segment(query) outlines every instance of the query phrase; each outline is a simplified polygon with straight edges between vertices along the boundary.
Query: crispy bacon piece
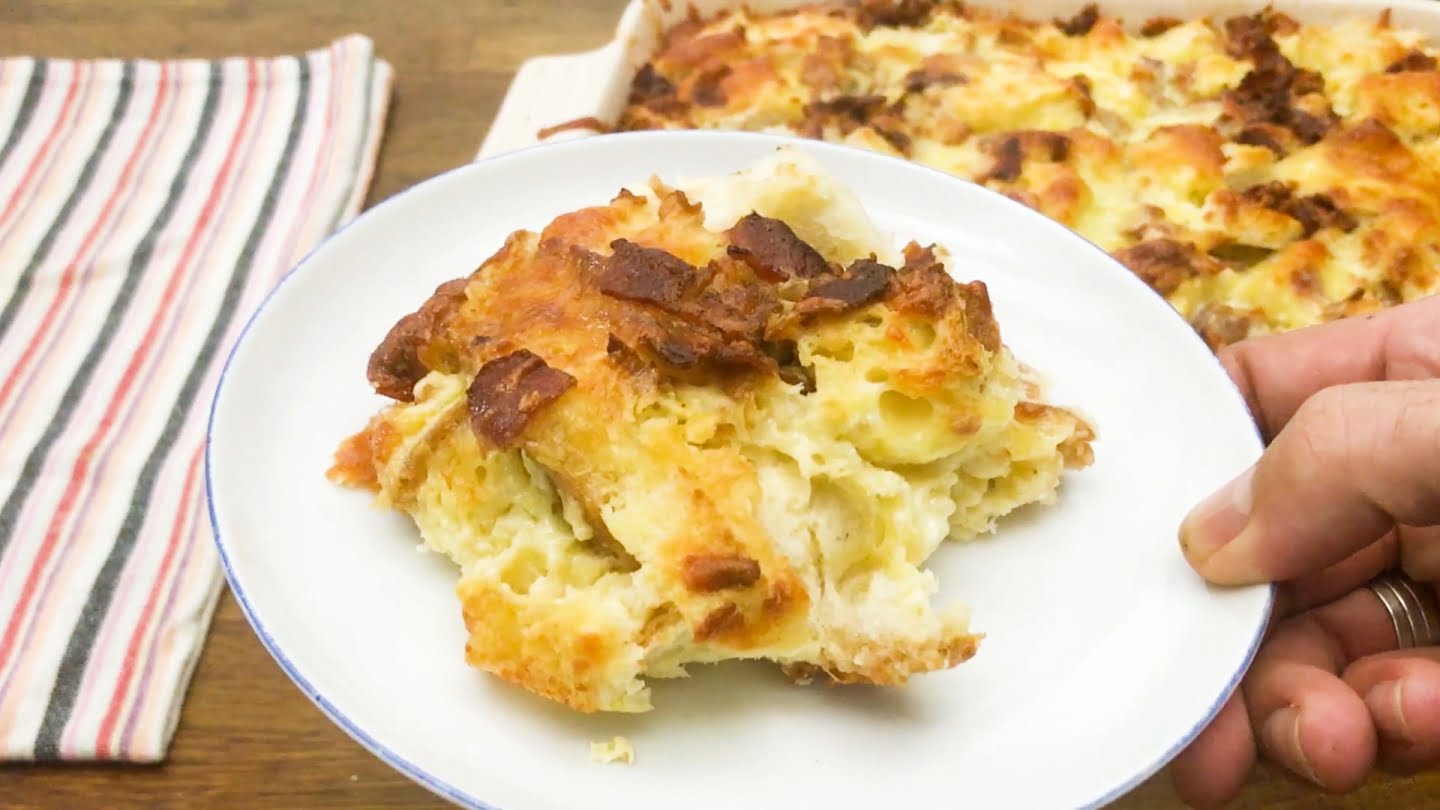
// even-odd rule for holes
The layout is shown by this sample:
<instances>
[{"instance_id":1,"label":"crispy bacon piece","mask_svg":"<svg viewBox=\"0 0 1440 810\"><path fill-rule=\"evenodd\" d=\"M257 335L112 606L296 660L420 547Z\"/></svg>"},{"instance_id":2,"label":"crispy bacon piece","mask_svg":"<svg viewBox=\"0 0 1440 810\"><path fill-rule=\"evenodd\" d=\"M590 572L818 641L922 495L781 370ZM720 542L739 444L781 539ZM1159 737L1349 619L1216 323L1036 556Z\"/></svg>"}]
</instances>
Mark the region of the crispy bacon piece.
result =
<instances>
[{"instance_id":1,"label":"crispy bacon piece","mask_svg":"<svg viewBox=\"0 0 1440 810\"><path fill-rule=\"evenodd\" d=\"M712 288L704 291L695 310L700 320L717 330L728 339L746 341L754 343L762 339L766 323L779 306L778 298L773 288L763 284L741 284L717 290Z\"/></svg>"},{"instance_id":2,"label":"crispy bacon piece","mask_svg":"<svg viewBox=\"0 0 1440 810\"><path fill-rule=\"evenodd\" d=\"M934 318L940 317L953 296L955 283L935 256L932 248L919 246L913 242L905 247L905 263L892 280L890 305L898 311Z\"/></svg>"},{"instance_id":3,"label":"crispy bacon piece","mask_svg":"<svg viewBox=\"0 0 1440 810\"><path fill-rule=\"evenodd\" d=\"M1269 123L1247 124L1233 137L1236 143L1267 148L1278 155L1283 155L1286 151L1285 143L1286 137L1284 128Z\"/></svg>"},{"instance_id":4,"label":"crispy bacon piece","mask_svg":"<svg viewBox=\"0 0 1440 810\"><path fill-rule=\"evenodd\" d=\"M438 287L418 310L400 319L390 330L368 359L367 377L376 392L394 400L408 402L413 400L413 388L431 369L422 356L423 351L445 330L445 322L464 301L468 278L450 280Z\"/></svg>"},{"instance_id":5,"label":"crispy bacon piece","mask_svg":"<svg viewBox=\"0 0 1440 810\"><path fill-rule=\"evenodd\" d=\"M526 349L522 349L489 361L481 367L468 390L469 413L475 434L502 449L513 448L531 418L544 407L557 399L575 384L575 377L546 365L543 359Z\"/></svg>"},{"instance_id":6,"label":"crispy bacon piece","mask_svg":"<svg viewBox=\"0 0 1440 810\"><path fill-rule=\"evenodd\" d=\"M676 88L669 80L657 71L652 63L647 62L640 68L632 82L630 98L630 103L642 105L655 101L665 99L674 99L676 92Z\"/></svg>"},{"instance_id":7,"label":"crispy bacon piece","mask_svg":"<svg viewBox=\"0 0 1440 810\"><path fill-rule=\"evenodd\" d=\"M1012 136L1002 139L995 149L995 162L987 175L987 179L994 179L1006 182L1012 182L1020 177L1024 156L1022 146L1018 138Z\"/></svg>"},{"instance_id":8,"label":"crispy bacon piece","mask_svg":"<svg viewBox=\"0 0 1440 810\"><path fill-rule=\"evenodd\" d=\"M816 298L836 302L846 310L857 308L878 300L885 295L895 270L874 260L862 259L855 262L849 267L845 276L813 285L808 292L807 298Z\"/></svg>"},{"instance_id":9,"label":"crispy bacon piece","mask_svg":"<svg viewBox=\"0 0 1440 810\"><path fill-rule=\"evenodd\" d=\"M1054 162L1062 162L1067 159L1069 151L1069 140L1064 133L1045 131L1018 131L1005 134L993 143L995 162L985 178L1011 183L1020 177L1023 161L1028 158L1036 158Z\"/></svg>"},{"instance_id":10,"label":"crispy bacon piece","mask_svg":"<svg viewBox=\"0 0 1440 810\"><path fill-rule=\"evenodd\" d=\"M844 276L827 278L813 281L802 298L788 314L782 323L772 326L772 335L789 334L792 328L818 314L837 314L851 311L884 298L889 290L896 271L884 264L868 259L854 261Z\"/></svg>"},{"instance_id":11,"label":"crispy bacon piece","mask_svg":"<svg viewBox=\"0 0 1440 810\"><path fill-rule=\"evenodd\" d=\"M891 104L883 95L843 95L835 98L813 101L805 105L802 112L803 117L797 128L800 134L817 139L822 137L827 126L834 126L843 136L867 125L898 152L907 153L912 138L905 132L906 125L903 120L902 102Z\"/></svg>"},{"instance_id":12,"label":"crispy bacon piece","mask_svg":"<svg viewBox=\"0 0 1440 810\"><path fill-rule=\"evenodd\" d=\"M1191 325L1212 349L1217 351L1226 346L1244 340L1250 333L1254 318L1241 311L1222 305L1207 305L1197 310L1189 320Z\"/></svg>"},{"instance_id":13,"label":"crispy bacon piece","mask_svg":"<svg viewBox=\"0 0 1440 810\"><path fill-rule=\"evenodd\" d=\"M810 245L799 238L786 223L753 212L738 221L728 232L731 241L730 254L744 261L760 278L771 281L781 281L792 277L811 278L822 276L831 270L822 255Z\"/></svg>"},{"instance_id":14,"label":"crispy bacon piece","mask_svg":"<svg viewBox=\"0 0 1440 810\"><path fill-rule=\"evenodd\" d=\"M1343 231L1352 230L1357 224L1354 218L1338 206L1331 197L1321 194L1296 196L1292 187L1280 181L1273 181L1248 188L1241 195L1243 199L1280 212L1300 222L1304 229L1304 236L1308 238L1322 228L1333 227Z\"/></svg>"},{"instance_id":15,"label":"crispy bacon piece","mask_svg":"<svg viewBox=\"0 0 1440 810\"><path fill-rule=\"evenodd\" d=\"M1072 37L1084 36L1090 32L1098 22L1100 16L1097 4L1091 3L1086 5L1076 14L1068 20L1057 20L1056 24L1060 31L1066 35Z\"/></svg>"},{"instance_id":16,"label":"crispy bacon piece","mask_svg":"<svg viewBox=\"0 0 1440 810\"><path fill-rule=\"evenodd\" d=\"M907 74L904 81L905 91L912 93L922 92L926 87L965 84L968 80L958 67L956 58L950 54L934 54L923 59L919 67Z\"/></svg>"},{"instance_id":17,"label":"crispy bacon piece","mask_svg":"<svg viewBox=\"0 0 1440 810\"><path fill-rule=\"evenodd\" d=\"M1172 29L1182 24L1182 21L1173 17L1155 17L1146 20L1141 26L1139 30L1140 35L1144 37L1150 38L1159 36Z\"/></svg>"},{"instance_id":18,"label":"crispy bacon piece","mask_svg":"<svg viewBox=\"0 0 1440 810\"><path fill-rule=\"evenodd\" d=\"M818 130L828 123L834 123L846 132L870 123L872 119L880 114L888 103L883 95L843 95L831 99L814 101L806 105L803 112L805 121L804 125Z\"/></svg>"},{"instance_id":19,"label":"crispy bacon piece","mask_svg":"<svg viewBox=\"0 0 1440 810\"><path fill-rule=\"evenodd\" d=\"M699 105L709 107L723 107L727 102L727 97L722 82L732 73L732 68L727 65L721 65L715 68L709 69L697 76L691 87L690 94L692 100Z\"/></svg>"},{"instance_id":20,"label":"crispy bacon piece","mask_svg":"<svg viewBox=\"0 0 1440 810\"><path fill-rule=\"evenodd\" d=\"M1258 63L1263 58L1276 50L1272 37L1273 30L1265 14L1258 13L1250 15L1237 16L1226 19L1223 26L1226 36L1226 51L1232 57L1238 59L1249 59Z\"/></svg>"},{"instance_id":21,"label":"crispy bacon piece","mask_svg":"<svg viewBox=\"0 0 1440 810\"><path fill-rule=\"evenodd\" d=\"M744 625L744 616L733 602L726 602L708 613L694 629L693 634L696 641L703 642L741 630Z\"/></svg>"},{"instance_id":22,"label":"crispy bacon piece","mask_svg":"<svg viewBox=\"0 0 1440 810\"><path fill-rule=\"evenodd\" d=\"M635 352L613 333L607 350L622 361L656 360L677 370L709 366L773 370L774 363L766 354L762 342L766 323L779 305L774 287L769 283L718 278L715 265L700 269L664 250L642 246L620 239L612 243L613 254L605 258L582 250L579 258L591 283L603 294L636 306L625 314L632 331L631 346L649 353Z\"/></svg>"},{"instance_id":23,"label":"crispy bacon piece","mask_svg":"<svg viewBox=\"0 0 1440 810\"><path fill-rule=\"evenodd\" d=\"M1254 15L1230 18L1225 23L1228 53L1235 58L1249 59L1255 67L1242 78L1238 87L1225 93L1223 99L1224 117L1240 127L1236 141L1268 147L1280 154L1284 154L1285 129L1303 144L1313 144L1324 138L1340 121L1324 97L1324 79L1315 72L1296 68L1281 52L1273 39L1274 33L1292 28L1296 24L1283 15L1262 12Z\"/></svg>"},{"instance_id":24,"label":"crispy bacon piece","mask_svg":"<svg viewBox=\"0 0 1440 810\"><path fill-rule=\"evenodd\" d=\"M596 284L600 291L613 297L646 302L673 309L680 303L697 279L698 270L687 262L663 250L641 246L624 239L612 242L612 255L605 260Z\"/></svg>"},{"instance_id":25,"label":"crispy bacon piece","mask_svg":"<svg viewBox=\"0 0 1440 810\"><path fill-rule=\"evenodd\" d=\"M937 4L936 0L860 0L857 12L857 21L861 28L866 30L881 26L892 27L902 27L919 26L925 24Z\"/></svg>"},{"instance_id":26,"label":"crispy bacon piece","mask_svg":"<svg viewBox=\"0 0 1440 810\"><path fill-rule=\"evenodd\" d=\"M1385 72L1390 73L1432 71L1437 69L1437 61L1434 57L1417 50L1412 50L1403 57L1387 67Z\"/></svg>"},{"instance_id":27,"label":"crispy bacon piece","mask_svg":"<svg viewBox=\"0 0 1440 810\"><path fill-rule=\"evenodd\" d=\"M685 557L682 563L682 579L688 589L695 592L708 592L749 587L759 580L761 572L758 561L745 556L734 554L693 554Z\"/></svg>"},{"instance_id":28,"label":"crispy bacon piece","mask_svg":"<svg viewBox=\"0 0 1440 810\"><path fill-rule=\"evenodd\" d=\"M1213 274L1222 269L1218 261L1198 251L1193 245L1166 238L1159 238L1144 241L1116 252L1114 257L1162 295L1167 295L1173 292L1185 281L1196 276Z\"/></svg>"}]
</instances>

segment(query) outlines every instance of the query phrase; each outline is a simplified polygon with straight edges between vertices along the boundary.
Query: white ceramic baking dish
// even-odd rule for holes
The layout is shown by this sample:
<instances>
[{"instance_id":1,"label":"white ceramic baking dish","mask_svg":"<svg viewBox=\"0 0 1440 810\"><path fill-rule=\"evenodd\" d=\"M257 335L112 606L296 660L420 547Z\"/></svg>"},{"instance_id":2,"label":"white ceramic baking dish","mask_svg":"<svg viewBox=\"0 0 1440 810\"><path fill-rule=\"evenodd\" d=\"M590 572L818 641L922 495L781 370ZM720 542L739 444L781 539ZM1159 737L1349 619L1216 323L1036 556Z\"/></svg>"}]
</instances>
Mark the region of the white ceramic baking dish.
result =
<instances>
[{"instance_id":1,"label":"white ceramic baking dish","mask_svg":"<svg viewBox=\"0 0 1440 810\"><path fill-rule=\"evenodd\" d=\"M661 32L685 17L691 7L704 16L743 5L757 12L777 11L808 4L816 0L633 0L624 10L612 41L589 52L532 58L520 66L478 155L484 157L540 143L541 129L590 116L605 122L613 121L625 103L632 77L657 46ZM1429 0L1275 0L1268 5L1303 22L1331 22L1354 15L1377 15L1389 8L1394 25L1420 31L1434 40L1440 40L1440 2ZM1154 16L1186 18L1204 14L1216 18L1253 12L1267 5L1263 0L1101 0L1101 11L1136 26ZM1044 19L1073 16L1086 0L974 0L970 5L1015 11L1026 17ZM582 129L569 129L550 136L549 140L583 137L592 133Z\"/></svg>"}]
</instances>

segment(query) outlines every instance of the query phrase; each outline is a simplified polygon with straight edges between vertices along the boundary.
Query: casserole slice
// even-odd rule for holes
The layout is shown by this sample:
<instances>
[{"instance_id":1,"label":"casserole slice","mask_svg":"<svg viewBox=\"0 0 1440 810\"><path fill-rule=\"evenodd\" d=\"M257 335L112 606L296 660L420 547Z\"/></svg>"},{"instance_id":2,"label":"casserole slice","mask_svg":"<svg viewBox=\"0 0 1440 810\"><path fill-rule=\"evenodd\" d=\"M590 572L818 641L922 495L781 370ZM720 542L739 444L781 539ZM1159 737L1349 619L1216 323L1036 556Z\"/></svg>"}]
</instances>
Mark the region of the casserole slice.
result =
<instances>
[{"instance_id":1,"label":"casserole slice","mask_svg":"<svg viewBox=\"0 0 1440 810\"><path fill-rule=\"evenodd\" d=\"M660 181L619 193L610 203L563 214L537 232L515 232L500 251L469 275L449 282L394 326L372 355L368 376L377 391L395 400L338 449L332 479L376 492L378 505L410 516L425 546L455 563L470 665L577 711L643 712L651 707L647 678L683 677L689 665L733 659L768 659L795 680L898 685L915 675L956 666L975 654L980 640L961 606L935 607L936 580L924 563L945 540L978 538L1021 505L1053 503L1065 472L1091 464L1094 430L1077 412L1054 405L1004 343L983 283L955 281L935 250L912 243L896 250L869 222L858 200L803 155L786 150L746 171L672 187Z\"/></svg>"}]
</instances>

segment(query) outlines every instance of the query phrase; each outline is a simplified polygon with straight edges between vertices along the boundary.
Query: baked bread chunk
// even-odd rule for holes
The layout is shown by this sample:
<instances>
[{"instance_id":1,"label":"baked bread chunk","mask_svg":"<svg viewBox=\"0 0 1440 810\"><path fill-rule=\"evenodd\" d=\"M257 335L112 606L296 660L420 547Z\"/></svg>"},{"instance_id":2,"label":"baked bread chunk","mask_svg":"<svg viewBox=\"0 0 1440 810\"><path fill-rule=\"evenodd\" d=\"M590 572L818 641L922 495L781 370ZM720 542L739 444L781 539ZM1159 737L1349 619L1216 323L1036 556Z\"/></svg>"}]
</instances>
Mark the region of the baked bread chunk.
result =
<instances>
[{"instance_id":1,"label":"baked bread chunk","mask_svg":"<svg viewBox=\"0 0 1440 810\"><path fill-rule=\"evenodd\" d=\"M1051 403L1004 344L982 282L955 282L933 250L912 243L897 251L877 232L854 197L801 154L785 149L746 171L673 188L659 181L621 192L610 203L563 214L539 232L518 231L473 274L446 283L389 332L370 359L369 378L378 392L394 400L338 449L332 479L375 491L379 505L411 516L425 545L456 563L470 665L579 711L639 712L651 708L646 678L683 677L687 665L743 658L774 660L794 679L890 685L970 659L979 644L962 607L932 606L937 582L924 563L942 542L990 533L1000 518L1022 505L1055 501L1065 471L1090 464L1094 430L1080 415Z\"/></svg>"},{"instance_id":2,"label":"baked bread chunk","mask_svg":"<svg viewBox=\"0 0 1440 810\"><path fill-rule=\"evenodd\" d=\"M1388 13L1305 24L1273 11L1227 18L1119 19L1091 3L1066 20L1036 19L944 0L836 0L771 14L737 11L688 20L668 31L657 53L636 75L616 129L715 128L788 133L864 147L938 168L1007 194L1084 235L1123 262L1171 303L1215 349L1254 335L1287 331L1440 293L1440 77L1435 50L1419 32L1391 25Z\"/></svg>"}]
</instances>

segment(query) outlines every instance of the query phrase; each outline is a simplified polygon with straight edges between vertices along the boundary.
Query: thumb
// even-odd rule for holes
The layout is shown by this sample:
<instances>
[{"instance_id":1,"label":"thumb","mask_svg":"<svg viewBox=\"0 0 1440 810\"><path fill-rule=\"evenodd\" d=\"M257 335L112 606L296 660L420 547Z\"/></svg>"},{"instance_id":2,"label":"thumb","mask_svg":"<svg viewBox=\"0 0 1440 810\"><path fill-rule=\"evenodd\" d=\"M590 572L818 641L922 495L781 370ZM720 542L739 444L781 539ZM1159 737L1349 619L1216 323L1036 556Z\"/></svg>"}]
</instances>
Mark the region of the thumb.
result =
<instances>
[{"instance_id":1,"label":"thumb","mask_svg":"<svg viewBox=\"0 0 1440 810\"><path fill-rule=\"evenodd\" d=\"M1364 383L1324 388L1303 402L1254 467L1194 508L1180 529L1180 543L1189 562L1203 577L1218 584L1235 585L1288 580L1323 569L1372 543L1398 523L1417 526L1440 524L1440 381Z\"/></svg>"}]
</instances>

